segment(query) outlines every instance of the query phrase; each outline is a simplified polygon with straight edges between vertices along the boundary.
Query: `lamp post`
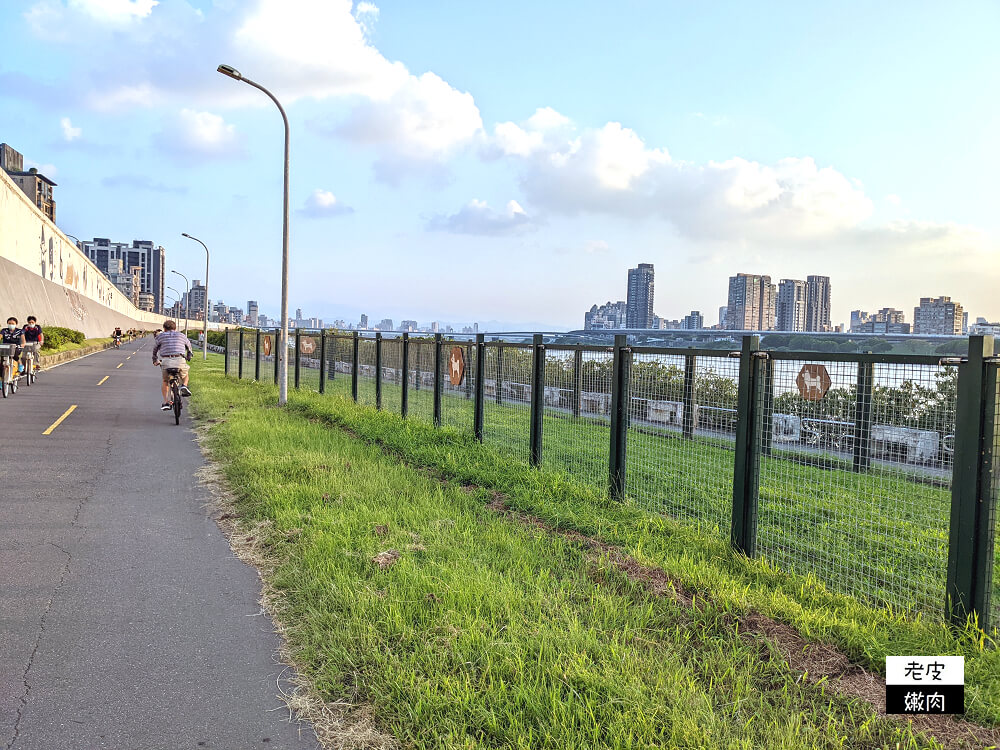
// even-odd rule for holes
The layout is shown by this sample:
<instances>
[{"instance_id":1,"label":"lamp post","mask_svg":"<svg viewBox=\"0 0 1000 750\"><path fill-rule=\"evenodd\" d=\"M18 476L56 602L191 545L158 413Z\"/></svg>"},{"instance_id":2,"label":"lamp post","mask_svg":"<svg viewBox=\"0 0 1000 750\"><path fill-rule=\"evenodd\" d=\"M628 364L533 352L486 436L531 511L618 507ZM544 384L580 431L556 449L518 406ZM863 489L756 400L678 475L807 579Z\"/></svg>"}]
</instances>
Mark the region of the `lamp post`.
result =
<instances>
[{"instance_id":1,"label":"lamp post","mask_svg":"<svg viewBox=\"0 0 1000 750\"><path fill-rule=\"evenodd\" d=\"M81 242L78 238L71 234L64 232L63 233L64 235L74 240L75 241L78 248L79 249L82 243Z\"/></svg>"},{"instance_id":2,"label":"lamp post","mask_svg":"<svg viewBox=\"0 0 1000 750\"><path fill-rule=\"evenodd\" d=\"M184 298L185 330L185 336L188 332L189 306L190 285L187 277L176 270L172 270L171 272L182 277L185 281L186 285L186 290Z\"/></svg>"},{"instance_id":3,"label":"lamp post","mask_svg":"<svg viewBox=\"0 0 1000 750\"><path fill-rule=\"evenodd\" d=\"M290 141L289 124L285 111L276 97L264 87L248 78L244 77L240 72L231 66L222 64L218 66L217 71L237 81L241 81L261 91L273 101L281 114L284 126L283 236L281 311L281 325L279 347L279 395L278 406L287 404L288 379L288 296L289 274L289 161Z\"/></svg>"},{"instance_id":4,"label":"lamp post","mask_svg":"<svg viewBox=\"0 0 1000 750\"><path fill-rule=\"evenodd\" d=\"M203 345L203 361L207 361L207 348L208 342L207 335L208 331L209 303L209 260L210 256L208 248L201 240L186 233L182 233L182 236L197 242L205 249L206 255L205 286L204 315L204 323L203 334L204 338Z\"/></svg>"},{"instance_id":5,"label":"lamp post","mask_svg":"<svg viewBox=\"0 0 1000 750\"><path fill-rule=\"evenodd\" d=\"M177 296L175 301L179 309L180 300L181 296L180 292L172 287L168 286L165 288L171 291Z\"/></svg>"}]
</instances>

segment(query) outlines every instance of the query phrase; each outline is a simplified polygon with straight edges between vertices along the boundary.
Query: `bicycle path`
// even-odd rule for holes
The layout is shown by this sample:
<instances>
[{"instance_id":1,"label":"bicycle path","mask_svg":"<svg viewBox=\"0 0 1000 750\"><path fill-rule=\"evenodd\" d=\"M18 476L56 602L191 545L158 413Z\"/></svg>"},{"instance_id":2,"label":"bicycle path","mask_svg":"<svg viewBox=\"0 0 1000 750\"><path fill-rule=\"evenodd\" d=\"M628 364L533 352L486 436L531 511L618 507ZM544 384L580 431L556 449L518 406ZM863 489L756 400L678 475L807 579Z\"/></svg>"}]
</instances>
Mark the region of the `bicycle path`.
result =
<instances>
[{"instance_id":1,"label":"bicycle path","mask_svg":"<svg viewBox=\"0 0 1000 750\"><path fill-rule=\"evenodd\" d=\"M23 750L230 748L319 748L310 725L288 722L288 712L278 694L291 670L277 661L278 640L268 619L259 612L260 583L255 570L235 559L207 507L211 497L194 476L204 463L184 411L181 426L174 426L172 413L160 411L160 372L151 365L149 338L44 371L36 384L0 402L0 749ZM47 435L42 435L75 404L75 408Z\"/></svg>"}]
</instances>

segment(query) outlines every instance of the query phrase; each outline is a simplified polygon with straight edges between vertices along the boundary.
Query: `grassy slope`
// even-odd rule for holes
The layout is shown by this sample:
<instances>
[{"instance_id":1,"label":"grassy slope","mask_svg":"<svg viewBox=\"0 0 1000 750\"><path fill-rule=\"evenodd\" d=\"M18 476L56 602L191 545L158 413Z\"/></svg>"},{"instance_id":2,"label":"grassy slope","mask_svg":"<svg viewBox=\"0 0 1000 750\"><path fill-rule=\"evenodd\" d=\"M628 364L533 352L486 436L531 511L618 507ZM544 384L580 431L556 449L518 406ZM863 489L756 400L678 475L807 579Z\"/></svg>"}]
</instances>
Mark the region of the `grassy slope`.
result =
<instances>
[{"instance_id":1,"label":"grassy slope","mask_svg":"<svg viewBox=\"0 0 1000 750\"><path fill-rule=\"evenodd\" d=\"M661 567L694 589L743 612L754 609L791 624L807 638L834 643L873 670L883 671L886 654L964 654L967 658L967 710L971 718L990 724L1000 724L1000 651L974 627L958 634L931 618L908 616L902 610L869 606L852 597L839 595L813 574L791 575L763 559L750 561L732 554L722 534L706 534L662 515L663 504L610 504L587 472L529 468L523 461L511 460L510 443L491 441L482 447L453 430L435 430L422 421L356 408L350 401L329 396L348 392L348 377L328 385L328 396L303 392L294 395L293 407L310 416L345 426L364 439L379 441L418 465L432 466L450 476L506 492L518 507L555 524L592 535L621 546L641 561ZM814 553L816 538L786 533L785 540L796 562L809 559L819 572L825 562L860 587L876 588L892 576L925 576L915 587L933 594L943 591L943 576L934 564L923 568L925 555L940 561L940 549L920 539L945 533L923 515L938 489L901 481L897 474L886 474L886 487L853 475L793 465L788 471L801 472L794 497L802 510L807 502L825 501L828 517L839 503L869 504L867 509L850 506L821 549L827 560ZM715 498L726 480L717 471L707 476L700 466L700 454L688 467L675 469L675 491L701 493L705 503L727 502ZM361 381L361 400L374 403L374 385ZM497 420L493 435L525 434ZM881 532L867 540L862 518ZM422 393L415 402L422 417L425 410ZM840 489L853 481L855 496ZM515 406L507 421L523 417ZM669 488L663 487L663 497L674 500ZM768 512L767 499L762 502L762 515ZM891 537L884 529L896 525ZM303 370L303 387L310 385ZM916 520L907 526L911 511Z\"/></svg>"},{"instance_id":2,"label":"grassy slope","mask_svg":"<svg viewBox=\"0 0 1000 750\"><path fill-rule=\"evenodd\" d=\"M49 349L43 349L40 353L44 356L61 353L67 351L72 351L95 345L110 343L112 338L96 338L92 339L87 339L82 343L76 343L68 341L55 348Z\"/></svg>"},{"instance_id":3,"label":"grassy slope","mask_svg":"<svg viewBox=\"0 0 1000 750\"><path fill-rule=\"evenodd\" d=\"M381 726L412 747L721 747L746 748L928 746L899 724L872 716L871 711L799 682L758 643L748 643L738 635L739 606L733 597L712 597L703 609L681 607L668 598L656 599L559 537L514 523L483 509L489 491L470 494L453 484L447 487L343 432L325 427L311 412L329 406L357 414L359 427L383 425L410 440L433 437L384 415L369 414L341 401L294 393L295 410L273 409L274 389L227 381L195 364L195 408L200 417L214 420L208 443L239 495L244 524L260 523L278 565L273 582L282 593L282 619L290 625L289 641L308 673L328 699L371 703ZM372 556L390 547L403 552L400 561L384 572L371 563ZM578 520L598 522L600 510L577 504ZM669 522L655 534L678 541ZM492 464L493 477L503 477L503 465ZM539 510L554 501L542 496ZM384 524L385 538L372 532ZM697 555L696 536L687 538Z\"/></svg>"}]
</instances>

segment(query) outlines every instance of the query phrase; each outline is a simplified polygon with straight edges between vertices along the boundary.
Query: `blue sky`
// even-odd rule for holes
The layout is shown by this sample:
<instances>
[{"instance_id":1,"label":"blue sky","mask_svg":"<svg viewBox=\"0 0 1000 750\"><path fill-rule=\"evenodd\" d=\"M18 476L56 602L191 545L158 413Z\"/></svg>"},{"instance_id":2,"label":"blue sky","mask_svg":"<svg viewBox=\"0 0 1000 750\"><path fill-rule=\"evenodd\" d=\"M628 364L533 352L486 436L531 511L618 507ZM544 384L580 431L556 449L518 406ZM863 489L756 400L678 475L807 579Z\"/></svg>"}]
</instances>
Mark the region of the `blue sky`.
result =
<instances>
[{"instance_id":1,"label":"blue sky","mask_svg":"<svg viewBox=\"0 0 1000 750\"><path fill-rule=\"evenodd\" d=\"M280 297L281 118L263 95L214 72L225 61L272 89L286 103L292 126L292 303L314 316L355 320L361 311L374 318L501 322L513 327L579 327L590 304L624 298L626 269L642 261L657 266L656 312L671 319L698 308L713 323L730 275L742 271L799 279L812 272L832 276L835 321L846 321L851 309L912 308L921 296L946 294L961 301L974 317L1000 318L1000 227L993 186L1000 167L1000 100L995 96L1000 8L994 3L838 3L522 2L488 3L310 0L13 0L0 8L6 53L0 63L0 137L56 179L59 226L81 238L152 239L168 248L168 266L202 277L200 248L179 236L184 231L203 238L213 250L212 298L241 305L253 297L272 315Z\"/></svg>"}]
</instances>

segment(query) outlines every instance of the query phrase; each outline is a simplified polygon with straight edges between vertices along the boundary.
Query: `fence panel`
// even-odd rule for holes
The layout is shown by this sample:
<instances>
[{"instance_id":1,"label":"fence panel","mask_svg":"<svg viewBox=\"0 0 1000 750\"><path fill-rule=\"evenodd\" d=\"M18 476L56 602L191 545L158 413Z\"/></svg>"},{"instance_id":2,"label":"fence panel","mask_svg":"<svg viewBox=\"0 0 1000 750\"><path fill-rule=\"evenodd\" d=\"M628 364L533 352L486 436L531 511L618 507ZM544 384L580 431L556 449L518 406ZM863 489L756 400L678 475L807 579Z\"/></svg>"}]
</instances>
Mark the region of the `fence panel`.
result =
<instances>
[{"instance_id":1,"label":"fence panel","mask_svg":"<svg viewBox=\"0 0 1000 750\"><path fill-rule=\"evenodd\" d=\"M327 341L327 371L325 387L325 393L351 398L351 378L353 345L351 336L337 335L330 335Z\"/></svg>"},{"instance_id":2,"label":"fence panel","mask_svg":"<svg viewBox=\"0 0 1000 750\"><path fill-rule=\"evenodd\" d=\"M610 411L613 355L611 351L582 351L552 348L545 350L544 426L542 434L542 462L545 467L567 471L575 478L603 490L607 489L610 431Z\"/></svg>"},{"instance_id":3,"label":"fence panel","mask_svg":"<svg viewBox=\"0 0 1000 750\"><path fill-rule=\"evenodd\" d=\"M408 375L409 379L408 392L408 418L421 421L433 425L434 354L434 341L431 339L410 337L409 348Z\"/></svg>"},{"instance_id":4,"label":"fence panel","mask_svg":"<svg viewBox=\"0 0 1000 750\"><path fill-rule=\"evenodd\" d=\"M486 346L484 388L484 442L519 460L530 462L530 418L532 353L531 346L505 344L501 345L497 342L488 342Z\"/></svg>"},{"instance_id":5,"label":"fence panel","mask_svg":"<svg viewBox=\"0 0 1000 750\"><path fill-rule=\"evenodd\" d=\"M992 629L1000 636L1000 364L991 364L990 380L995 383L994 420L993 432L991 478L991 486L993 498L993 515L994 555L992 576L991 613L990 619Z\"/></svg>"},{"instance_id":6,"label":"fence panel","mask_svg":"<svg viewBox=\"0 0 1000 750\"><path fill-rule=\"evenodd\" d=\"M358 361L359 365L358 384L358 403L374 407L376 403L375 373L376 369L376 348L375 339L373 336L369 338L361 337L359 341L359 354Z\"/></svg>"},{"instance_id":7,"label":"fence panel","mask_svg":"<svg viewBox=\"0 0 1000 750\"><path fill-rule=\"evenodd\" d=\"M261 353L260 382L265 383L274 383L275 364L274 360L277 352L277 337L272 333L262 331L261 336Z\"/></svg>"},{"instance_id":8,"label":"fence panel","mask_svg":"<svg viewBox=\"0 0 1000 750\"><path fill-rule=\"evenodd\" d=\"M299 358L300 390L319 392L320 370L320 353L321 345L319 332L304 331L298 336ZM293 367L295 360L291 360Z\"/></svg>"},{"instance_id":9,"label":"fence panel","mask_svg":"<svg viewBox=\"0 0 1000 750\"><path fill-rule=\"evenodd\" d=\"M442 341L441 375L442 387L441 412L443 425L454 427L471 436L473 431L476 361L475 338ZM458 376L461 367L462 381L457 385L452 383L452 375ZM457 355L458 361L452 356Z\"/></svg>"},{"instance_id":10,"label":"fence panel","mask_svg":"<svg viewBox=\"0 0 1000 750\"><path fill-rule=\"evenodd\" d=\"M242 363L242 378L248 380L253 380L255 375L256 337L256 332L251 330L245 330L243 333L243 345L241 353Z\"/></svg>"},{"instance_id":11,"label":"fence panel","mask_svg":"<svg viewBox=\"0 0 1000 750\"><path fill-rule=\"evenodd\" d=\"M636 350L633 354L630 384L626 493L644 508L664 513L715 533L727 533L731 522L739 360L727 357L697 357L693 361L682 355L646 354Z\"/></svg>"},{"instance_id":12,"label":"fence panel","mask_svg":"<svg viewBox=\"0 0 1000 750\"><path fill-rule=\"evenodd\" d=\"M832 589L874 603L941 614L947 574L951 471L950 443L955 431L956 369L910 364L877 364L865 367L855 362L825 361L819 355L807 361L780 360L771 362L772 396L764 398L764 428L756 446L760 457L758 552L779 566L803 574L814 574ZM857 456L867 456L860 465Z\"/></svg>"},{"instance_id":13,"label":"fence panel","mask_svg":"<svg viewBox=\"0 0 1000 750\"><path fill-rule=\"evenodd\" d=\"M232 329L226 329L226 369L229 375L233 377L238 377L239 357L240 357L239 346L239 332Z\"/></svg>"},{"instance_id":14,"label":"fence panel","mask_svg":"<svg viewBox=\"0 0 1000 750\"><path fill-rule=\"evenodd\" d=\"M401 413L402 381L403 377L402 364L402 338L382 338L382 409L397 414Z\"/></svg>"}]
</instances>

